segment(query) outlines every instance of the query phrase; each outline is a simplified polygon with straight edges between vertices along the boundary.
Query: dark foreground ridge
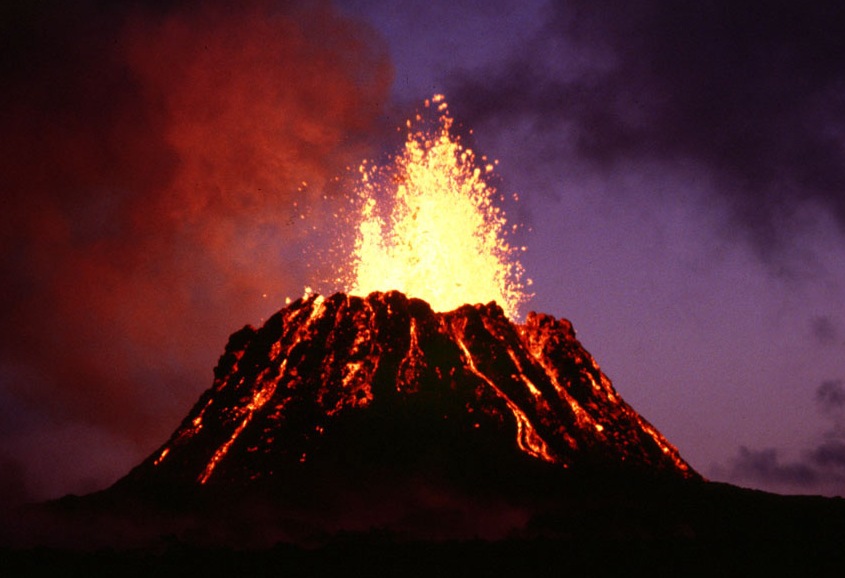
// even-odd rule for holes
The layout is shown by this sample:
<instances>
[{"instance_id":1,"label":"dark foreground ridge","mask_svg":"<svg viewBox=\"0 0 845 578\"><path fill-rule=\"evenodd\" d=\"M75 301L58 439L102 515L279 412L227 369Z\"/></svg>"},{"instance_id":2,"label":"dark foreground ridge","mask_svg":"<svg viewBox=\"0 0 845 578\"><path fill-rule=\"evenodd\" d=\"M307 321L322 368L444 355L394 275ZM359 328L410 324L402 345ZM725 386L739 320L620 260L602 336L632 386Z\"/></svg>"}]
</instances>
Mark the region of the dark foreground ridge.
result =
<instances>
[{"instance_id":1,"label":"dark foreground ridge","mask_svg":"<svg viewBox=\"0 0 845 578\"><path fill-rule=\"evenodd\" d=\"M0 572L4 576L58 575L159 576L336 576L340 575L453 576L759 576L840 576L845 563L845 500L806 496L778 496L705 481L641 484L572 482L570 477L546 492L544 504L520 520L522 528L497 538L409 536L408 532L375 526L365 531L330 530L300 523L301 540L286 539L278 533L281 528L290 535L293 519L276 502L207 495L182 496L178 503L159 499L119 498L113 493L63 500L29 512L26 520L44 523L39 543L0 547ZM442 529L458 519L456 504L442 504L428 509L428 519L418 511L416 523ZM21 516L4 529L21 531ZM485 521L484 512L476 512L479 520Z\"/></svg>"},{"instance_id":2,"label":"dark foreground ridge","mask_svg":"<svg viewBox=\"0 0 845 578\"><path fill-rule=\"evenodd\" d=\"M523 325L510 322L495 304L466 306L447 313L434 313L426 303L392 291L361 298L341 294L301 298L269 319L261 328L246 327L232 336L214 372L215 380L167 442L111 488L90 496L67 498L17 511L0 532L4 558L20 573L51 565L85 571L90 564L128 576L136 566L176 573L182 564L211 565L202 575L223 575L230 564L270 572L300 568L329 573L357 564L372 570L402 570L406 575L475 573L495 575L553 574L575 569L614 572L649 568L690 575L697 569L727 571L732 560L743 568L826 568L844 561L845 500L778 496L704 481L657 430L622 400L593 358L577 340L569 322L531 312Z\"/></svg>"}]
</instances>

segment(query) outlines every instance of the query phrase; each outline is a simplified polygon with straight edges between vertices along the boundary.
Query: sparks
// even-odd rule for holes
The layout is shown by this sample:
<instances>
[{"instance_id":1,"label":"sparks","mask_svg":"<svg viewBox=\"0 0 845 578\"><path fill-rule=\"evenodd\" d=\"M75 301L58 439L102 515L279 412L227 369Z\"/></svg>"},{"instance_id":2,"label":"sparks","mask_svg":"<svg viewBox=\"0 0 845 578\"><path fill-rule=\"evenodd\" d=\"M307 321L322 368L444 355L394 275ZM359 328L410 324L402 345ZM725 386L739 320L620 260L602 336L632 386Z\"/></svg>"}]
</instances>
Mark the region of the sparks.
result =
<instances>
[{"instance_id":1,"label":"sparks","mask_svg":"<svg viewBox=\"0 0 845 578\"><path fill-rule=\"evenodd\" d=\"M407 121L408 133L403 152L384 168L362 164L356 243L350 265L345 268L351 275L346 292L364 296L373 291L397 290L426 301L437 311L452 310L465 303L497 302L509 318L517 318L519 307L529 299L521 279L523 270L516 257L518 250L508 243L505 213L493 203L495 191L484 178L492 171L492 165L477 166L475 154L451 134L452 123L444 98L439 95L425 103L427 109L436 111L437 128L414 127L425 122L423 116L417 115L416 122Z\"/></svg>"}]
</instances>

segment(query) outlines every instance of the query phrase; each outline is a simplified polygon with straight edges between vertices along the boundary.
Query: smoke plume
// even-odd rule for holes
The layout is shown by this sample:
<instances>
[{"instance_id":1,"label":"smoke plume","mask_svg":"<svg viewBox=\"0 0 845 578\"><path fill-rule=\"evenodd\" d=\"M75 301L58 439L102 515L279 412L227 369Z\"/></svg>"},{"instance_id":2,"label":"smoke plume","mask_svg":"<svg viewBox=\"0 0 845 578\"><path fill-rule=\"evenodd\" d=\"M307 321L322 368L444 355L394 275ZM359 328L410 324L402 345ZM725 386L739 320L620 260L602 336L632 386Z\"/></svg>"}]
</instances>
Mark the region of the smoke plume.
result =
<instances>
[{"instance_id":1,"label":"smoke plume","mask_svg":"<svg viewBox=\"0 0 845 578\"><path fill-rule=\"evenodd\" d=\"M579 166L593 165L598 174L614 174L632 166L644 167L652 163L689 167L711 181L717 201L727 206L732 218L725 231L742 230L762 256L769 257L790 243L793 231L816 224L806 213L821 209L845 231L845 170L842 159L845 118L843 111L845 72L841 55L845 49L845 12L841 3L782 0L762 6L754 2L718 0L680 4L664 0L640 2L555 2L544 11L545 20L533 37L509 57L474 74L456 74L449 94L473 126L514 121L530 127L531 138L540 141L534 160L559 164L562 157L576 157Z\"/></svg>"},{"instance_id":2,"label":"smoke plume","mask_svg":"<svg viewBox=\"0 0 845 578\"><path fill-rule=\"evenodd\" d=\"M230 331L279 308L284 295L299 295L306 280L297 250L312 226L303 224L297 212L348 166L365 156L390 84L391 71L384 49L365 26L341 17L324 2L14 2L2 7L0 74L5 79L0 101L0 182L6 201L0 228L0 262L3 333L0 343L0 389L3 413L17 416L0 446L9 461L22 462L30 477L52 473L27 461L46 431L68 437L80 427L121 450L100 456L97 476L117 476L162 438L211 378L210 370ZM80 441L61 444L71 457L86 459ZM68 468L64 481L83 474ZM61 481L35 491L49 494Z\"/></svg>"}]
</instances>

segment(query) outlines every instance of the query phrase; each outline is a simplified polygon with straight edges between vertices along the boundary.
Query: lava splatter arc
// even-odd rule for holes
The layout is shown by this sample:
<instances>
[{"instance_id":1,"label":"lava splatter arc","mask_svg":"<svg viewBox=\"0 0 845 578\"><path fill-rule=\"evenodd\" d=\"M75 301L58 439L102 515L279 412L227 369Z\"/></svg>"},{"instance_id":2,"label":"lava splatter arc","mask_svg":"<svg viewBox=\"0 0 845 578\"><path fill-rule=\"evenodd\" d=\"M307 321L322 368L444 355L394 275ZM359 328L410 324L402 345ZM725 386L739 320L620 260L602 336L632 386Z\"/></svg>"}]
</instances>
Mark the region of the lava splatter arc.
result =
<instances>
[{"instance_id":1,"label":"lava splatter arc","mask_svg":"<svg viewBox=\"0 0 845 578\"><path fill-rule=\"evenodd\" d=\"M453 122L442 94L425 101L426 112L435 112L436 128L426 127L426 115L418 114L406 123L408 132L403 151L388 165L381 167L364 162L359 169L361 181L358 193L357 236L349 270L351 278L345 290L349 293L363 296L375 291L397 290L426 301L437 311L453 310L463 304L496 301L511 320L518 317L519 309L531 296L525 291L531 280L522 281L524 271L516 256L522 248L511 247L507 238L509 231L504 210L495 204L496 190L485 180L493 170L493 164L478 165L474 151L461 145L460 138L451 133Z\"/></svg>"}]
</instances>

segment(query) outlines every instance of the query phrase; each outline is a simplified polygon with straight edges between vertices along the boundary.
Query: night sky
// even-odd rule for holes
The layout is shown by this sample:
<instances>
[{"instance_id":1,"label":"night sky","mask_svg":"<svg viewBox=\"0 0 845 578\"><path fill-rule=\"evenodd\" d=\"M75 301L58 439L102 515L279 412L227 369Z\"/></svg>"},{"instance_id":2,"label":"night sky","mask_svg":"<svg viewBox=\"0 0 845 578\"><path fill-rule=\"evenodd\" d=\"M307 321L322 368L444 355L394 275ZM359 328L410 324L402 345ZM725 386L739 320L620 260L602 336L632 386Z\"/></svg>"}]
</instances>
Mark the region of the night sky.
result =
<instances>
[{"instance_id":1,"label":"night sky","mask_svg":"<svg viewBox=\"0 0 845 578\"><path fill-rule=\"evenodd\" d=\"M320 261L337 232L330 208L352 190L350 166L397 151L397 127L434 93L444 93L461 130L477 152L499 160L496 187L521 199L508 209L511 221L525 223L523 263L535 294L527 308L568 318L625 400L652 422L707 478L780 492L845 495L845 59L845 8L836 2L535 2L254 2L245 7L222 2L7 1L0 5L0 184L4 200L0 233L0 504L88 492L110 485L165 441L212 379L212 371L229 335L246 324L259 324L309 285L327 292L317 281L329 264Z\"/></svg>"}]
</instances>

